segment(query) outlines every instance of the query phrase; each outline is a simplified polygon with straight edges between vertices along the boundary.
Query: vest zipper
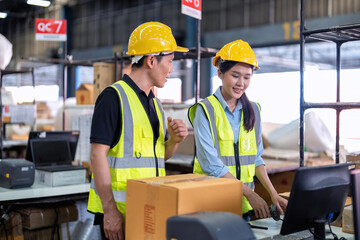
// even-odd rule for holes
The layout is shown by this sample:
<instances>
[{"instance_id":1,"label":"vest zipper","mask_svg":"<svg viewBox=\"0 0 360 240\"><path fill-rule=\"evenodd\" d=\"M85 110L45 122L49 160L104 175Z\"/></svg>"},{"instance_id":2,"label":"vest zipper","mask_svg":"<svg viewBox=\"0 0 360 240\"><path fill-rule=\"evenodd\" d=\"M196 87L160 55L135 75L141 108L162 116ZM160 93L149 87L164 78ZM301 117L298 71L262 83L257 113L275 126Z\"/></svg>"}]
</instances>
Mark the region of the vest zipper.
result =
<instances>
[{"instance_id":1,"label":"vest zipper","mask_svg":"<svg viewBox=\"0 0 360 240\"><path fill-rule=\"evenodd\" d=\"M240 167L239 152L239 142L235 142L237 143L234 143L234 151L236 167L236 177L239 181L241 177Z\"/></svg>"},{"instance_id":2,"label":"vest zipper","mask_svg":"<svg viewBox=\"0 0 360 240\"><path fill-rule=\"evenodd\" d=\"M157 158L155 149L156 143L154 143L154 153L156 168L156 177L160 176L159 175L158 164L158 158Z\"/></svg>"}]
</instances>

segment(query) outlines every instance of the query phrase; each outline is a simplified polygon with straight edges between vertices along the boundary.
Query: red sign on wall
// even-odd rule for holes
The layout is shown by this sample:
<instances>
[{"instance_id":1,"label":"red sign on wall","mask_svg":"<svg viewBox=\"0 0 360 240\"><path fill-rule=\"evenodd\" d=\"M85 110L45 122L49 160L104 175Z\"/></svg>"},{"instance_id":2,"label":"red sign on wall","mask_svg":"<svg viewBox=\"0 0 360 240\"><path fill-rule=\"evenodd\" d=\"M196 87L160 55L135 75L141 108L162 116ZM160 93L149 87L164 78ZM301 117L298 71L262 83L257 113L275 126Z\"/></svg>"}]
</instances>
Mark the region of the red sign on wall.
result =
<instances>
[{"instance_id":1,"label":"red sign on wall","mask_svg":"<svg viewBox=\"0 0 360 240\"><path fill-rule=\"evenodd\" d=\"M199 19L201 19L201 0L182 0L182 5L181 12L186 15Z\"/></svg>"},{"instance_id":2,"label":"red sign on wall","mask_svg":"<svg viewBox=\"0 0 360 240\"><path fill-rule=\"evenodd\" d=\"M36 19L35 22L35 26L36 40L53 41L66 41L67 39L67 35L66 20L60 19Z\"/></svg>"}]
</instances>

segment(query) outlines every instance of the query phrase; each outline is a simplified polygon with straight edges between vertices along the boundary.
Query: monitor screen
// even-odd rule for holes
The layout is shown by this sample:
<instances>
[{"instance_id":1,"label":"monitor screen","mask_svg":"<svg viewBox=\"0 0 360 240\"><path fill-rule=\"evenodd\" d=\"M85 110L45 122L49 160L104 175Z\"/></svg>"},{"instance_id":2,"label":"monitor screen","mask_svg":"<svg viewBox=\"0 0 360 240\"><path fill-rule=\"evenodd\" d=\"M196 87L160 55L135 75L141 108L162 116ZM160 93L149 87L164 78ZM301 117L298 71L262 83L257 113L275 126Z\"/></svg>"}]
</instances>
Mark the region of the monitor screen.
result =
<instances>
[{"instance_id":1,"label":"monitor screen","mask_svg":"<svg viewBox=\"0 0 360 240\"><path fill-rule=\"evenodd\" d=\"M350 187L350 172L348 166L350 165L346 164L341 164L313 167L301 167L296 170L286 211L280 233L281 235L285 235L309 229L314 235L323 237L325 240L325 224L330 221L334 221L337 217L341 215Z\"/></svg>"},{"instance_id":2,"label":"monitor screen","mask_svg":"<svg viewBox=\"0 0 360 240\"><path fill-rule=\"evenodd\" d=\"M32 151L32 158L34 163L36 167L42 166L61 165L71 165L72 160L71 157L69 145L69 142L65 140L45 139L31 139L30 144Z\"/></svg>"},{"instance_id":3,"label":"monitor screen","mask_svg":"<svg viewBox=\"0 0 360 240\"><path fill-rule=\"evenodd\" d=\"M25 159L30 160L28 161L33 161L32 157L32 153L30 145L30 141L34 139L38 139L59 140L64 140L69 142L71 156L72 162L75 158L75 156L79 137L80 133L79 131L32 131L29 133L29 137L27 145Z\"/></svg>"}]
</instances>

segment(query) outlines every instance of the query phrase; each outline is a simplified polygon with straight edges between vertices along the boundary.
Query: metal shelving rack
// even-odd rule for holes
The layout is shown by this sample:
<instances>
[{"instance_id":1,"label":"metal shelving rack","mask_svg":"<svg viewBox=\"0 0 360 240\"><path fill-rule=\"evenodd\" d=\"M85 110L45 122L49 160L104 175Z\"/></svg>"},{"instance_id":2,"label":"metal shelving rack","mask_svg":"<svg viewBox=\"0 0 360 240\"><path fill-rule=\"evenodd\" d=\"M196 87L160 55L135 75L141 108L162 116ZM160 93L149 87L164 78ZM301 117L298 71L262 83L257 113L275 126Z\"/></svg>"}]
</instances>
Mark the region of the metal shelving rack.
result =
<instances>
[{"instance_id":1,"label":"metal shelving rack","mask_svg":"<svg viewBox=\"0 0 360 240\"><path fill-rule=\"evenodd\" d=\"M305 110L312 108L330 108L336 110L336 163L339 164L339 151L340 119L340 114L342 110L355 108L360 109L360 102L340 102L340 80L341 58L340 60L341 45L347 42L360 40L360 24L351 24L347 25L330 27L322 29L312 30L307 30L305 26L305 14L304 10L305 0L301 0L300 13L300 167L304 166L304 116ZM330 103L323 103L305 102L304 97L304 47L306 38L310 38L318 40L336 43L336 67L337 79L336 98L336 102Z\"/></svg>"},{"instance_id":2,"label":"metal shelving rack","mask_svg":"<svg viewBox=\"0 0 360 240\"><path fill-rule=\"evenodd\" d=\"M105 62L112 63L116 66L120 64L121 68L120 76L124 75L123 74L123 70L125 65L125 61L126 59L130 59L130 56L128 56L123 52L119 53L115 52L113 57L102 58L87 60L82 60L62 59L40 58L28 57L30 58L23 58L22 60L26 61L39 63L58 64L62 64L63 78L62 80L63 84L63 105L65 108L65 102L67 98L67 71L68 67L75 66L93 66L93 63L98 62ZM65 111L63 111L62 122L63 120L63 125L62 127L64 131L65 129ZM116 79L118 74L118 70L116 67L114 70L115 79Z\"/></svg>"},{"instance_id":3,"label":"metal shelving rack","mask_svg":"<svg viewBox=\"0 0 360 240\"><path fill-rule=\"evenodd\" d=\"M2 88L3 84L3 76L13 74L31 74L32 79L32 83L33 87L35 87L34 72L33 68L29 68L31 69L23 70L0 70L0 88ZM4 121L3 123L3 118L2 114L3 110L2 98L1 91L0 92L0 122L1 120L0 127L0 160L3 156L4 140L5 136L3 127L5 126Z\"/></svg>"}]
</instances>

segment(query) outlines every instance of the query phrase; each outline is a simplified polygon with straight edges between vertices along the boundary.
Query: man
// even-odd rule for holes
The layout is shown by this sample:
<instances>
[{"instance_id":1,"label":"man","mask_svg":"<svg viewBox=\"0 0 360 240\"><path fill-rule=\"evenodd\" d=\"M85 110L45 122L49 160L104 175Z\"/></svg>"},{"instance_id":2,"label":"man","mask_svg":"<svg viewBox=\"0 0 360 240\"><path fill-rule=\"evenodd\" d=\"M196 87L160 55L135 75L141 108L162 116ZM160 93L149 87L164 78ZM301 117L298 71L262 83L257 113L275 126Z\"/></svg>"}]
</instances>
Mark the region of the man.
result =
<instances>
[{"instance_id":1,"label":"man","mask_svg":"<svg viewBox=\"0 0 360 240\"><path fill-rule=\"evenodd\" d=\"M180 142L184 140L188 133L186 125L181 121L167 117L169 139L166 139L165 116L161 105L152 92L152 87L163 87L173 69L172 62L175 52L188 52L186 48L178 47L169 27L159 22L148 22L137 27L130 36L127 54L132 56L132 67L130 75L124 75L123 79L106 88L99 96L96 101L91 130L91 162L93 174L89 196L88 211L96 214L94 224L100 224L106 239L124 239L126 196L126 179L165 176L165 160L169 159L175 152Z\"/></svg>"}]
</instances>

